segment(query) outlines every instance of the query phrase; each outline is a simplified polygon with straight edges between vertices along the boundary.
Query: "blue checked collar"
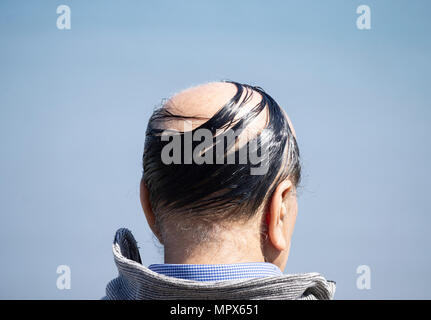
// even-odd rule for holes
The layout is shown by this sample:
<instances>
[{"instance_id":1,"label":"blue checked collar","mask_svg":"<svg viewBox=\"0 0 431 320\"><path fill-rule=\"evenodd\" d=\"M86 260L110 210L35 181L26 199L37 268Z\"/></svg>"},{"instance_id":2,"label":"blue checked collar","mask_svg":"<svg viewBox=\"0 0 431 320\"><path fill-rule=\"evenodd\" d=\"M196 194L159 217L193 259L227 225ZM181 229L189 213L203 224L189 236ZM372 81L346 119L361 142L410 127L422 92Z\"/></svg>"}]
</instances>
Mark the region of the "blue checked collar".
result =
<instances>
[{"instance_id":1,"label":"blue checked collar","mask_svg":"<svg viewBox=\"0 0 431 320\"><path fill-rule=\"evenodd\" d=\"M148 268L153 271L160 274L171 277L189 280L200 281L218 281L250 278L271 277L284 275L275 264L264 262L256 262L254 263L222 264L151 264Z\"/></svg>"}]
</instances>

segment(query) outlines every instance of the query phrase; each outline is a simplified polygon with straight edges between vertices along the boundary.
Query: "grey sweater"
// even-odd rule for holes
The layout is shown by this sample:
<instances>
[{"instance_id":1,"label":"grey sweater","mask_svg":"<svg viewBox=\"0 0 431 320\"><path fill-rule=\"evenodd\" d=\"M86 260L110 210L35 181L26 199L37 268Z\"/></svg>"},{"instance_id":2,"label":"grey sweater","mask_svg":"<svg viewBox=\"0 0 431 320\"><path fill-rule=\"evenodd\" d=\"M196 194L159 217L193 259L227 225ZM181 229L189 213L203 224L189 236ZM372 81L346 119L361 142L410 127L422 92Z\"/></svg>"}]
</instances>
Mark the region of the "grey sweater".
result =
<instances>
[{"instance_id":1,"label":"grey sweater","mask_svg":"<svg viewBox=\"0 0 431 320\"><path fill-rule=\"evenodd\" d=\"M258 299L284 300L291 299L332 299L335 291L335 283L327 280L318 273L290 274L281 276L221 281L210 281L206 282L186 280L169 277L156 273L142 265L136 241L130 231L124 228L118 230L115 236L113 247L114 258L119 272L118 277L109 282L106 288L106 299L118 299L122 300L135 299L144 299L148 300L155 299L163 300L170 299L225 299L230 300L243 299L247 300Z\"/></svg>"}]
</instances>

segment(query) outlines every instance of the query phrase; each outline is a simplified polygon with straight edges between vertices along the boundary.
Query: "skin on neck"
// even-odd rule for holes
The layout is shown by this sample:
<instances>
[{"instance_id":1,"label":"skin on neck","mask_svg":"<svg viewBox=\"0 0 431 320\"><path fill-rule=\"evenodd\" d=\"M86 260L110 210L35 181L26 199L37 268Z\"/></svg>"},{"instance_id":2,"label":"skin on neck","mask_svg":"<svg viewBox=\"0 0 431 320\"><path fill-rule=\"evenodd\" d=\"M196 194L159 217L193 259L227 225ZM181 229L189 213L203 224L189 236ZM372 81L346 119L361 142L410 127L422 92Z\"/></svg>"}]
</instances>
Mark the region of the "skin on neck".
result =
<instances>
[{"instance_id":1,"label":"skin on neck","mask_svg":"<svg viewBox=\"0 0 431 320\"><path fill-rule=\"evenodd\" d=\"M149 225L153 232L165 248L165 263L178 264L223 264L249 262L262 262L266 261L277 265L280 269L284 270L290 250L290 245L297 214L297 202L295 188L289 179L280 182L269 199L265 211L257 213L248 222L225 223L215 226L209 241L198 243L193 238L193 227L187 232L180 232L175 228L165 227L163 240L156 227L155 217L149 197L147 186L142 178L140 189L141 203ZM226 83L214 82L191 88L179 93L168 100L164 107L173 113L205 119L210 119L235 93L235 88L232 84ZM267 114L263 112L253 120L247 129L253 132L258 132L266 126ZM257 93L243 108L243 112L247 112L262 99ZM171 129L181 130L184 126L182 122L171 121L168 125ZM295 136L295 132L288 116L284 114ZM194 121L191 130L203 122ZM267 230L262 234L262 229Z\"/></svg>"},{"instance_id":2,"label":"skin on neck","mask_svg":"<svg viewBox=\"0 0 431 320\"><path fill-rule=\"evenodd\" d=\"M164 257L165 263L178 264L227 264L251 262L264 262L265 258L262 249L262 236L259 231L261 227L261 219L254 218L246 222L237 222L215 226L206 240L207 241L197 243L196 240L189 237L186 232L172 231L169 227L163 240L164 244Z\"/></svg>"}]
</instances>

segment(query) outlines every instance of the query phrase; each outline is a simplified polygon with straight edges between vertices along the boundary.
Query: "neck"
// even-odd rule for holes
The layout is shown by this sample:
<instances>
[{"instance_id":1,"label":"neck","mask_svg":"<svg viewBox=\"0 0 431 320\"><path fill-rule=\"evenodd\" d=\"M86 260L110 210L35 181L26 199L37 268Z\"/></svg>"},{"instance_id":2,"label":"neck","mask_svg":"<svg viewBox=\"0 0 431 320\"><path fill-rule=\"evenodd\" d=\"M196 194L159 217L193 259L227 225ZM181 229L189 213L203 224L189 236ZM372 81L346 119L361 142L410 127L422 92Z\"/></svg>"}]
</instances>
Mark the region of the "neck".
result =
<instances>
[{"instance_id":1,"label":"neck","mask_svg":"<svg viewBox=\"0 0 431 320\"><path fill-rule=\"evenodd\" d=\"M210 237L205 241L197 241L184 236L184 232L180 234L173 234L165 241L164 256L165 263L174 264L227 264L253 262L264 262L265 260L262 250L260 234L258 231L254 232L248 227L241 225L228 228L229 230L214 232L214 236Z\"/></svg>"}]
</instances>

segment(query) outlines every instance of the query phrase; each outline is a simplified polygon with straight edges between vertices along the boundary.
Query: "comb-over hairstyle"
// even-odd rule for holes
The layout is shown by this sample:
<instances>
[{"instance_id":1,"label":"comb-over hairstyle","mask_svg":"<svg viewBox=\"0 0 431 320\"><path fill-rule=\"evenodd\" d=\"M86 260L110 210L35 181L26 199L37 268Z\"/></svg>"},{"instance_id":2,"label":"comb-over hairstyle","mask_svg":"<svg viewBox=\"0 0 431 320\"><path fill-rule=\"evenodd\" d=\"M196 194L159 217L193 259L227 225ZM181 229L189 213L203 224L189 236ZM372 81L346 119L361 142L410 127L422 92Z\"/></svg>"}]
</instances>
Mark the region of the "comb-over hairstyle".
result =
<instances>
[{"instance_id":1,"label":"comb-over hairstyle","mask_svg":"<svg viewBox=\"0 0 431 320\"><path fill-rule=\"evenodd\" d=\"M166 164L162 159L162 151L171 141L162 137L172 120L190 121L202 118L177 114L162 106L154 111L148 123L143 159L143 179L148 189L150 202L156 218L156 226L163 228L164 223L169 220L179 223L183 221L214 223L222 221L244 220L253 217L266 203L279 183L289 178L296 187L300 180L301 172L298 146L286 116L275 100L261 88L226 80L237 88L235 95L208 120L190 131L193 133L202 128L210 131L214 142L203 153L210 152L214 158L221 153L216 151L217 137L229 129L236 131L246 128L261 112L267 112L267 122L265 128L249 140L243 146L238 147L238 136L224 146L222 157L226 160L222 163L213 162L200 164L183 162ZM249 152L254 151L263 156L260 164L249 161L239 161L242 148L249 148ZM261 96L260 102L251 108L249 112L238 114L255 93ZM177 132L180 138L182 148L181 159L185 156L185 132ZM252 170L266 165L267 170L262 174L251 174ZM235 156L234 164L228 161L228 156ZM202 141L192 141L193 149Z\"/></svg>"}]
</instances>

